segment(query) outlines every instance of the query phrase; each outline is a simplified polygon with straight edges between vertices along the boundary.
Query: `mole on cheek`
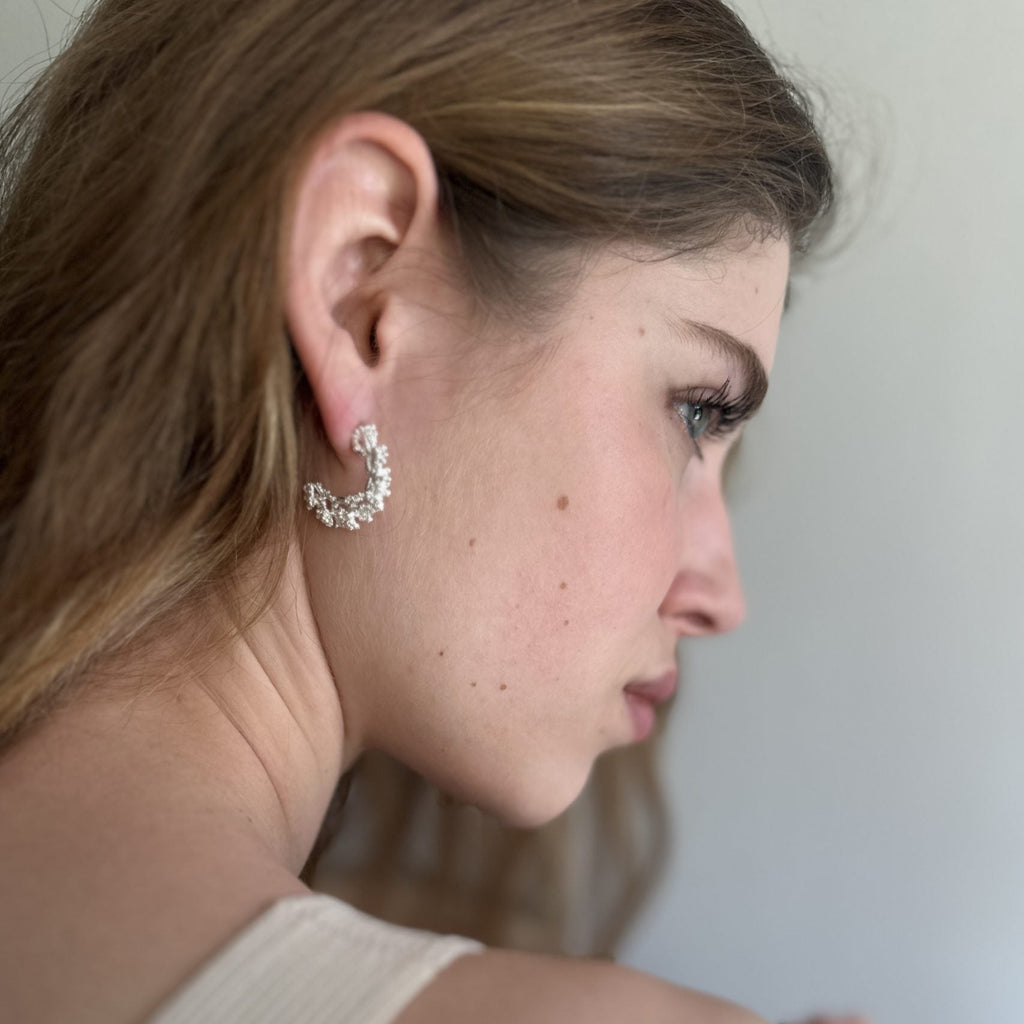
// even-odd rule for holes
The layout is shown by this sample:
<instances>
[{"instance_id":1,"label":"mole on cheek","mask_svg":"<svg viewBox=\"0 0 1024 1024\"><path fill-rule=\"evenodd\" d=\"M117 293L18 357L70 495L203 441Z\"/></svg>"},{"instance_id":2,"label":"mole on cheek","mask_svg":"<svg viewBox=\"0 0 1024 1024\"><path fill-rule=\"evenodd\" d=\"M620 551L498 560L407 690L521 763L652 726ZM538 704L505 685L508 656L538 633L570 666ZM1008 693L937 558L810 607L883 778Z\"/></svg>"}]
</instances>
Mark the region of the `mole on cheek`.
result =
<instances>
[{"instance_id":1,"label":"mole on cheek","mask_svg":"<svg viewBox=\"0 0 1024 1024\"><path fill-rule=\"evenodd\" d=\"M501 684L500 686L500 690L503 691L507 690L507 684Z\"/></svg>"},{"instance_id":2,"label":"mole on cheek","mask_svg":"<svg viewBox=\"0 0 1024 1024\"><path fill-rule=\"evenodd\" d=\"M567 583L563 581L563 582L560 583L560 589L564 590L567 589Z\"/></svg>"},{"instance_id":3,"label":"mole on cheek","mask_svg":"<svg viewBox=\"0 0 1024 1024\"><path fill-rule=\"evenodd\" d=\"M558 509L563 511L568 508L569 504L569 498L563 494L557 501L557 505Z\"/></svg>"},{"instance_id":4,"label":"mole on cheek","mask_svg":"<svg viewBox=\"0 0 1024 1024\"><path fill-rule=\"evenodd\" d=\"M475 546L476 540L476 538L471 538L469 541L469 545L471 548Z\"/></svg>"}]
</instances>

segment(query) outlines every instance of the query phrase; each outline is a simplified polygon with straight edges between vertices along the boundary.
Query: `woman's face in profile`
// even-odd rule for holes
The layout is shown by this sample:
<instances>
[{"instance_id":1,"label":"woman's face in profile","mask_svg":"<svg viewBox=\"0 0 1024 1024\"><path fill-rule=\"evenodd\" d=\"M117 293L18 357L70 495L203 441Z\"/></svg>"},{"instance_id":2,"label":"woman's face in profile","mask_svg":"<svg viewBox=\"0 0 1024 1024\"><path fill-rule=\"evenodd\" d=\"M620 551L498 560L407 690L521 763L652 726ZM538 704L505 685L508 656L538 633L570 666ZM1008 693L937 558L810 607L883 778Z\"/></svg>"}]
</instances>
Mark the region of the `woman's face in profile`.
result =
<instances>
[{"instance_id":1,"label":"woman's face in profile","mask_svg":"<svg viewBox=\"0 0 1024 1024\"><path fill-rule=\"evenodd\" d=\"M461 799L482 806L513 824L535 825L558 815L580 793L597 755L643 738L651 726L651 704L626 695L626 686L674 675L676 640L729 630L742 620L743 602L721 490L722 464L743 418L757 407L773 360L789 269L789 245L771 240L727 249L710 258L639 263L609 253L595 260L553 326L539 339L536 360L522 341L481 343L467 364L464 337L443 337L445 317L425 317L433 347L420 372L398 373L380 401L382 441L392 450L393 494L384 516L363 533L340 539L336 531L315 530L306 549L312 600L341 694L347 724L366 747L383 748ZM378 627L364 643L377 647L355 660L336 572L334 546L341 543L378 585L358 599Z\"/></svg>"}]
</instances>

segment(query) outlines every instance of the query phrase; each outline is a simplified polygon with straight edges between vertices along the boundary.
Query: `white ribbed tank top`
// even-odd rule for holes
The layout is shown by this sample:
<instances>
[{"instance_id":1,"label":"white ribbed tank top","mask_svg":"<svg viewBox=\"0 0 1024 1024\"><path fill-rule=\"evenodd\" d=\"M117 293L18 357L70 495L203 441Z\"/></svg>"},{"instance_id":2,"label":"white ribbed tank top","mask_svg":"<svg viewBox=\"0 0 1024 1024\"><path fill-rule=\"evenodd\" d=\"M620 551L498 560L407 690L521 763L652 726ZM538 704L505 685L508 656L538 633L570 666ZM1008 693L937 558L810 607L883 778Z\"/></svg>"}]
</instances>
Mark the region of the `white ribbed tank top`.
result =
<instances>
[{"instance_id":1,"label":"white ribbed tank top","mask_svg":"<svg viewBox=\"0 0 1024 1024\"><path fill-rule=\"evenodd\" d=\"M148 1024L388 1024L440 971L458 957L485 948L473 940L402 928L374 919L328 894L313 893L281 898L209 960L149 1018Z\"/></svg>"}]
</instances>

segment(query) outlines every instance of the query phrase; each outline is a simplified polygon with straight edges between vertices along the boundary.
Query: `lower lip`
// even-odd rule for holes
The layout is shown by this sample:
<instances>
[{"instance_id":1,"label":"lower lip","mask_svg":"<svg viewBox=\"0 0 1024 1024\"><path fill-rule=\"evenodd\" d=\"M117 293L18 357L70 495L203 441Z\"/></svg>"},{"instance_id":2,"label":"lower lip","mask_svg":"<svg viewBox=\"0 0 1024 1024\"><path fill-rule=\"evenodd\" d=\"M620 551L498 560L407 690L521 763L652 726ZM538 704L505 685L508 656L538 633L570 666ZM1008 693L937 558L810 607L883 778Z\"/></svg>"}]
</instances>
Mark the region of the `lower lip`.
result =
<instances>
[{"instance_id":1,"label":"lower lip","mask_svg":"<svg viewBox=\"0 0 1024 1024\"><path fill-rule=\"evenodd\" d=\"M643 698L638 695L626 692L625 696L631 715L634 727L635 740L639 742L647 739L653 731L656 719L655 706L652 702Z\"/></svg>"}]
</instances>

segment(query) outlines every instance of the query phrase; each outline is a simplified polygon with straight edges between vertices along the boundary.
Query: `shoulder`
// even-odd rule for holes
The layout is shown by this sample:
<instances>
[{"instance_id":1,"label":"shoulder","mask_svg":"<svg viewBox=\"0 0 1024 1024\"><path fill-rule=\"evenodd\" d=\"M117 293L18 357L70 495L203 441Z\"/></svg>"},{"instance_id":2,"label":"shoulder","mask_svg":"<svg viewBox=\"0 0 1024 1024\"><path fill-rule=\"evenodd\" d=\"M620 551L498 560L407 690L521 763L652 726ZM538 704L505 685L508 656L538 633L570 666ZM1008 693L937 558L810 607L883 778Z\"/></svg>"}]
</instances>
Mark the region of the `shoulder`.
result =
<instances>
[{"instance_id":1,"label":"shoulder","mask_svg":"<svg viewBox=\"0 0 1024 1024\"><path fill-rule=\"evenodd\" d=\"M277 1009L289 1006L289 1019L381 1022L392 1021L402 1008L457 957L484 949L480 944L457 936L445 936L399 927L369 916L330 895L307 892L280 898L210 958L161 1008L150 1024L196 1024L200 1022L267 1024L280 1020Z\"/></svg>"},{"instance_id":2,"label":"shoulder","mask_svg":"<svg viewBox=\"0 0 1024 1024\"><path fill-rule=\"evenodd\" d=\"M490 949L474 955L462 956L447 967L409 1003L393 1024L461 1024L485 1020L492 1024L562 1024L566 1021L585 1020L590 1024L628 1024L639 1020L646 1024L766 1024L761 1018L735 1004L668 983L648 974L605 961L577 958L543 956Z\"/></svg>"},{"instance_id":3,"label":"shoulder","mask_svg":"<svg viewBox=\"0 0 1024 1024\"><path fill-rule=\"evenodd\" d=\"M150 1024L195 1024L199 1021L268 1022L279 1019L267 1007L287 1005L295 1020L316 1009L319 1020L388 1022L392 1024L555 1024L580 1020L593 1024L762 1024L761 1019L734 1005L609 962L579 958L543 956L486 948L471 940L403 928L375 919L328 895L310 894L278 901L214 957L152 1020Z\"/></svg>"}]
</instances>

